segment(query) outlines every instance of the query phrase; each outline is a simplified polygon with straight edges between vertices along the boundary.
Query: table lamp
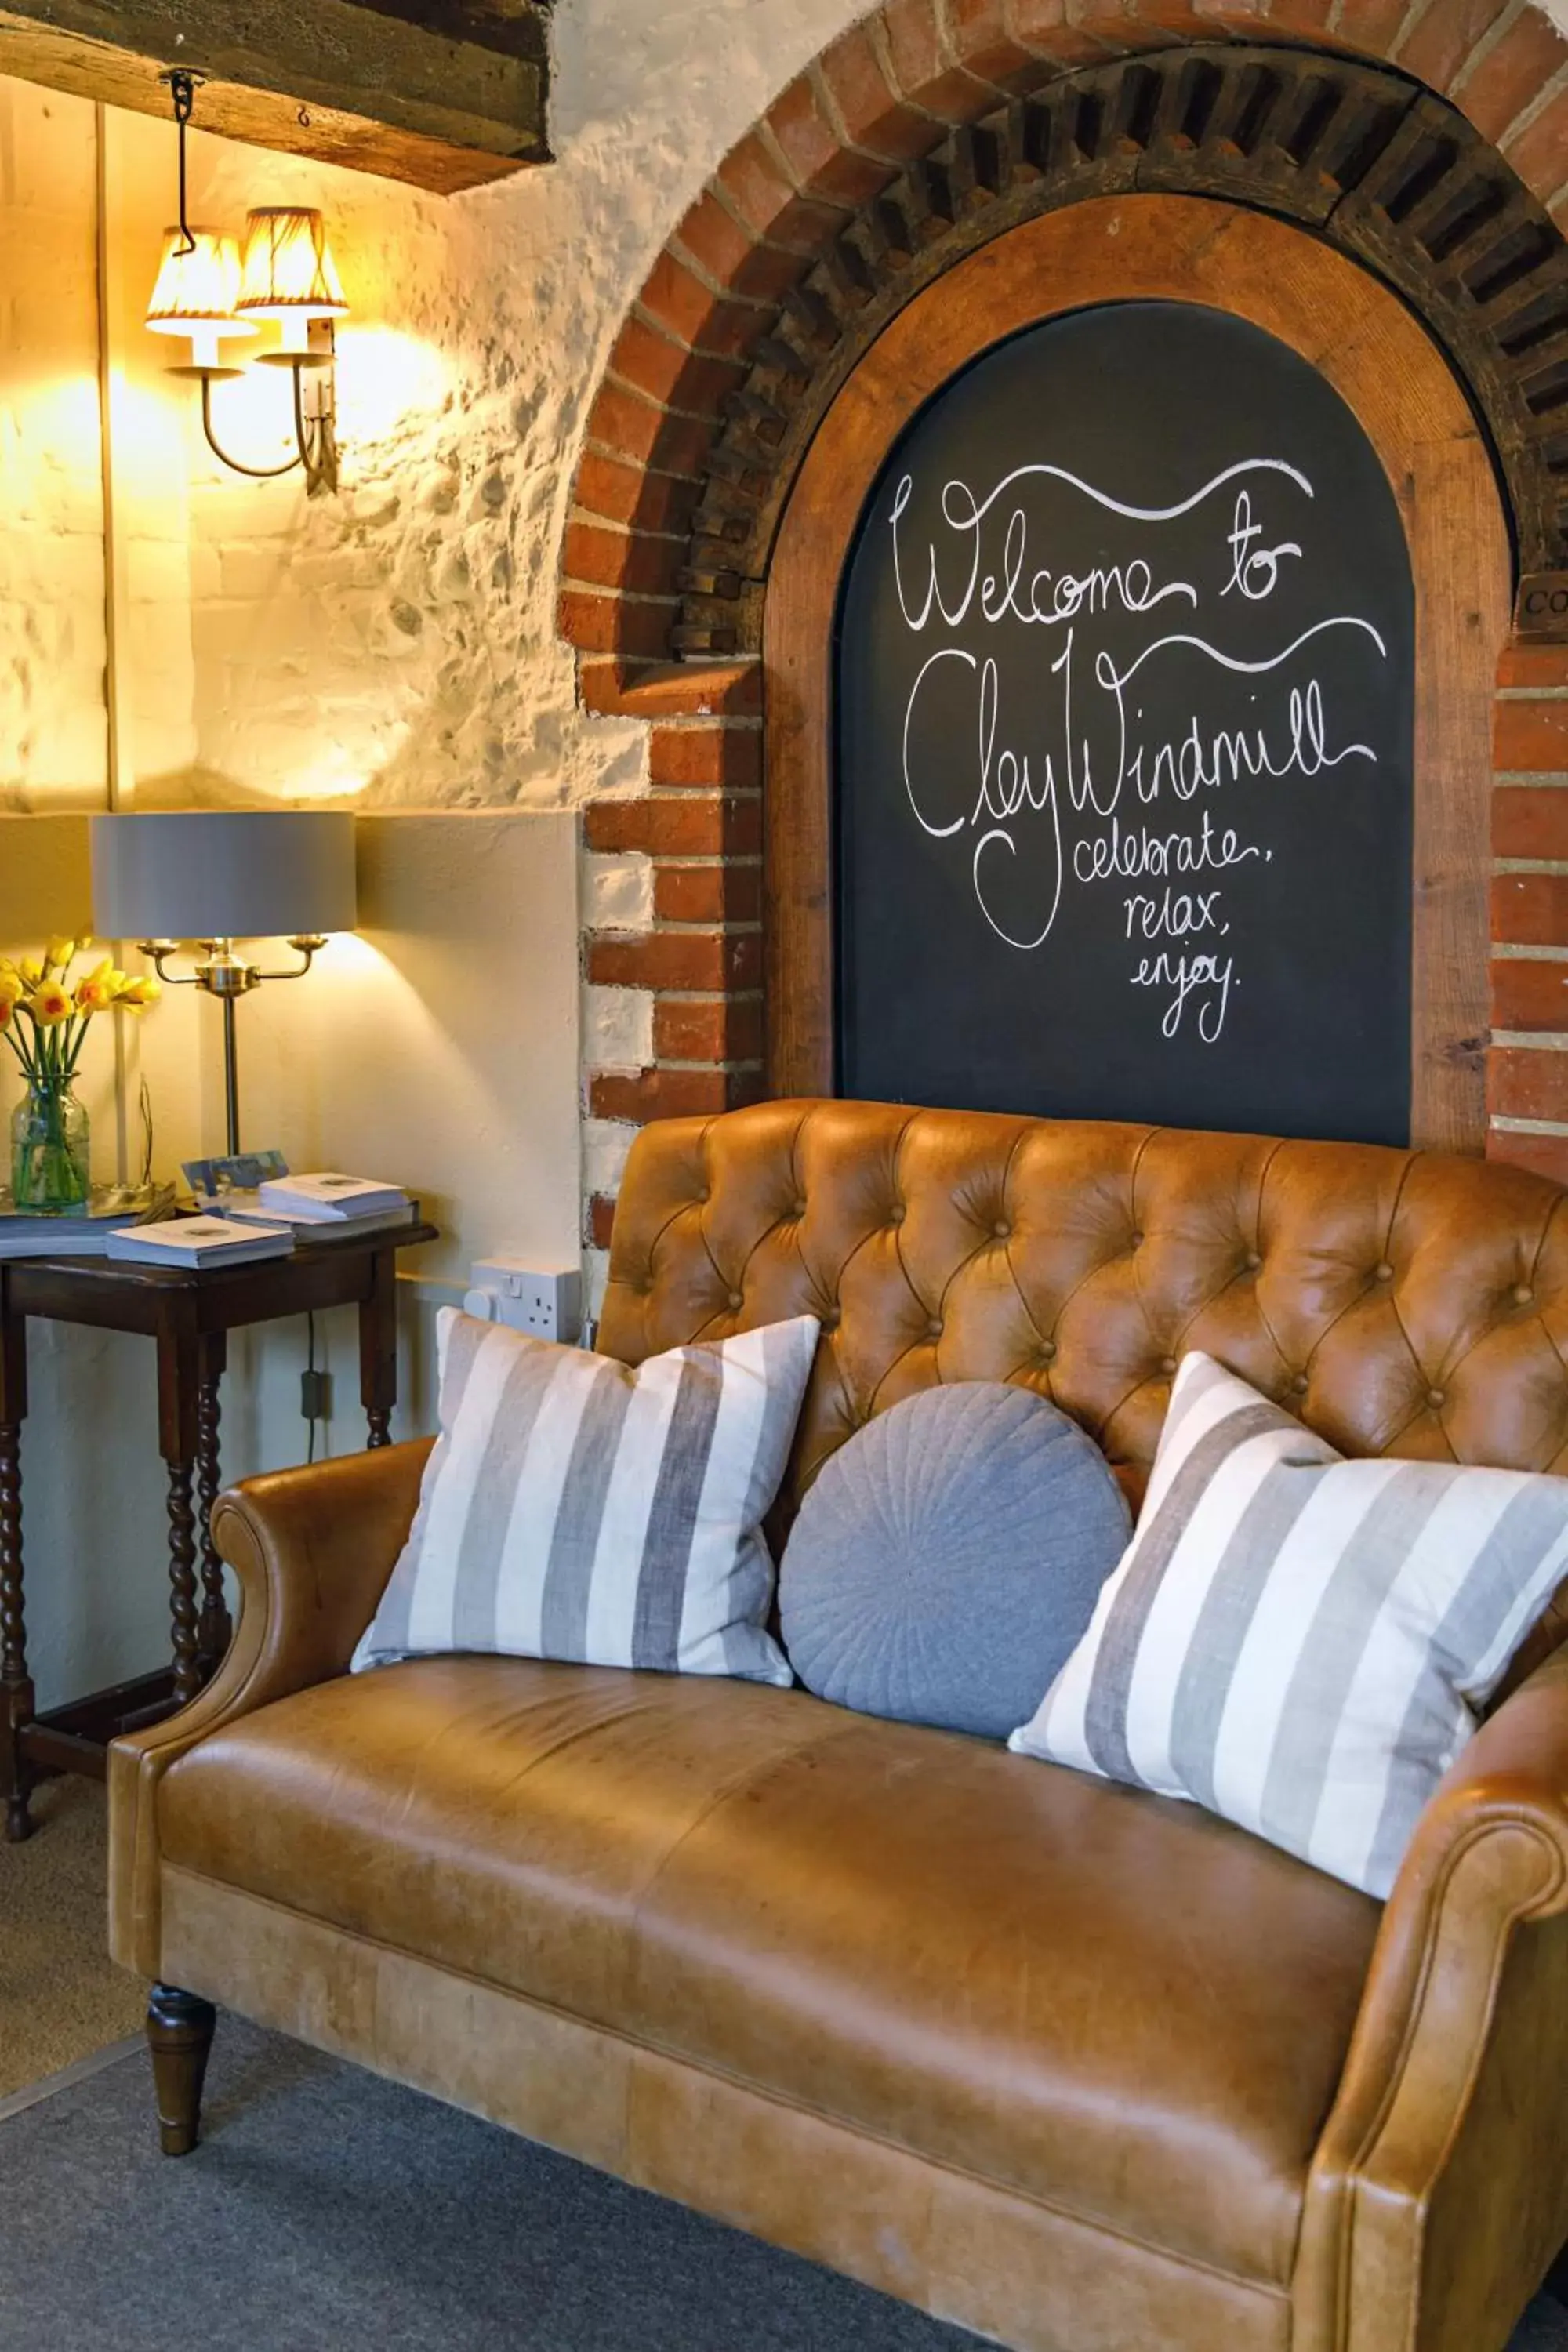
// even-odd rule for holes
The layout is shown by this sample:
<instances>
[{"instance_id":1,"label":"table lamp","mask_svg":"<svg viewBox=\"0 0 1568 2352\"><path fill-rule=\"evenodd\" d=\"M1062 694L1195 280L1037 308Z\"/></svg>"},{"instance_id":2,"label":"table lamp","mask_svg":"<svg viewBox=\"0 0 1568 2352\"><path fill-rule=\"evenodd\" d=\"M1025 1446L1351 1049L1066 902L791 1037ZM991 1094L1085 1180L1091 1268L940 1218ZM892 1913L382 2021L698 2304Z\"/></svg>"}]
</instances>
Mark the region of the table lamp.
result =
<instances>
[{"instance_id":1,"label":"table lamp","mask_svg":"<svg viewBox=\"0 0 1568 2352\"><path fill-rule=\"evenodd\" d=\"M102 940L134 940L167 984L204 988L223 1006L227 1151L240 1150L235 1014L237 1000L265 981L302 978L330 933L353 929L357 919L353 815L293 810L265 813L201 812L96 816L89 821L95 930ZM283 937L301 960L292 971L268 971L236 951L236 941ZM202 953L193 971L181 975L165 968L183 942L194 944Z\"/></svg>"}]
</instances>

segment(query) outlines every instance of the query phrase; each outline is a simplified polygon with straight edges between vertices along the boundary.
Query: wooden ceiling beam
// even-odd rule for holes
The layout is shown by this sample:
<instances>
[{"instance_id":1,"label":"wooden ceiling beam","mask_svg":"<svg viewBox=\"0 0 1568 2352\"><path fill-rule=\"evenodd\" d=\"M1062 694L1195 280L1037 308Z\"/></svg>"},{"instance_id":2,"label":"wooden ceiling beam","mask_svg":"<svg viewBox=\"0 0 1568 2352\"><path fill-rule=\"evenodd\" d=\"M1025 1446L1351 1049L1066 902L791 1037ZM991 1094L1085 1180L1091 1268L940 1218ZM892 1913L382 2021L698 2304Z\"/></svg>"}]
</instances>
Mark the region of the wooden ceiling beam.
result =
<instances>
[{"instance_id":1,"label":"wooden ceiling beam","mask_svg":"<svg viewBox=\"0 0 1568 2352\"><path fill-rule=\"evenodd\" d=\"M193 120L196 129L451 193L548 160L546 0L446 0L416 7L410 0L252 0L218 9L197 0L0 0L0 72L124 108L168 118L171 100L158 75L176 64L205 75Z\"/></svg>"}]
</instances>

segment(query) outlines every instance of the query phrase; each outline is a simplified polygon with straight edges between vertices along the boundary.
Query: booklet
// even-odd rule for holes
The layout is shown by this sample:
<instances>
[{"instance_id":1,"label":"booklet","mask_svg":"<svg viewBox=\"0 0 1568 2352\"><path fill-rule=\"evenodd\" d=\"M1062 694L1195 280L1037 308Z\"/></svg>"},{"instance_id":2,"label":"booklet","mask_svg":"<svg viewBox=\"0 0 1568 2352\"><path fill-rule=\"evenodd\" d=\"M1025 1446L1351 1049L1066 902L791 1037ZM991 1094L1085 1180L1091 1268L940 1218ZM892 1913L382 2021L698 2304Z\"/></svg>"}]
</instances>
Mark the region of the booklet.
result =
<instances>
[{"instance_id":1,"label":"booklet","mask_svg":"<svg viewBox=\"0 0 1568 2352\"><path fill-rule=\"evenodd\" d=\"M409 1197L402 1187L337 1172L329 1171L284 1177L260 1183L257 1189L258 1207L291 1217L301 1216L336 1220L378 1213L405 1204Z\"/></svg>"},{"instance_id":2,"label":"booklet","mask_svg":"<svg viewBox=\"0 0 1568 2352\"><path fill-rule=\"evenodd\" d=\"M205 1215L170 1221L151 1226L111 1231L107 1237L106 1255L114 1260L195 1268L234 1265L289 1255L295 1243L291 1229L280 1226L264 1227Z\"/></svg>"},{"instance_id":3,"label":"booklet","mask_svg":"<svg viewBox=\"0 0 1568 2352\"><path fill-rule=\"evenodd\" d=\"M385 1231L411 1222L416 1212L413 1202L404 1197L392 1207L362 1213L343 1213L334 1210L293 1211L262 1204L258 1191L236 1191L223 1194L214 1209L225 1218L249 1224L269 1226L289 1225L301 1242L341 1240Z\"/></svg>"}]
</instances>

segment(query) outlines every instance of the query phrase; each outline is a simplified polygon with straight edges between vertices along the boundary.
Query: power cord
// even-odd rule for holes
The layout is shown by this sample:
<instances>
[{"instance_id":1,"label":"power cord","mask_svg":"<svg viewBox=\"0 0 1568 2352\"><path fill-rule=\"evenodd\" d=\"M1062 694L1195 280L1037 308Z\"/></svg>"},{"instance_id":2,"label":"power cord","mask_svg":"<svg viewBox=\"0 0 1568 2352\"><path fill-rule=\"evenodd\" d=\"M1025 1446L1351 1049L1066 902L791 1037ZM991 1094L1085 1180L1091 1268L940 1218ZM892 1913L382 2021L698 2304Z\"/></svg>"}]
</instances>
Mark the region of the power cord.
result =
<instances>
[{"instance_id":1,"label":"power cord","mask_svg":"<svg viewBox=\"0 0 1568 2352\"><path fill-rule=\"evenodd\" d=\"M307 1312L308 1345L307 1376L308 1392L314 1394L316 1365L316 1321L314 1310ZM307 1416L309 1433L307 1465L314 1465L318 1428L318 1415L313 1412Z\"/></svg>"}]
</instances>

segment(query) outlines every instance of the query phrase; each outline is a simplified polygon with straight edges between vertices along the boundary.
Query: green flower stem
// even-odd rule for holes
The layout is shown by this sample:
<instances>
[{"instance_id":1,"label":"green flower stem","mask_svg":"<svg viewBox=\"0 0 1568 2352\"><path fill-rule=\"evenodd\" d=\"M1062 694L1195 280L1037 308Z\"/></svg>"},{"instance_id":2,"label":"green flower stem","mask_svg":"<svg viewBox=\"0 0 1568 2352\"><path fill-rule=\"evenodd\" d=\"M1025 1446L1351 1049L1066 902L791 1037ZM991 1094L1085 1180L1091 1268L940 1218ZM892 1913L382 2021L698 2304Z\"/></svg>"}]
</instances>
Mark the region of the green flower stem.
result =
<instances>
[{"instance_id":1,"label":"green flower stem","mask_svg":"<svg viewBox=\"0 0 1568 2352\"><path fill-rule=\"evenodd\" d=\"M68 1079L45 1073L30 1081L25 1100L18 1106L12 1121L12 1192L17 1208L47 1213L68 1213L79 1209L89 1195L89 1133L86 1114L71 1092Z\"/></svg>"}]
</instances>

